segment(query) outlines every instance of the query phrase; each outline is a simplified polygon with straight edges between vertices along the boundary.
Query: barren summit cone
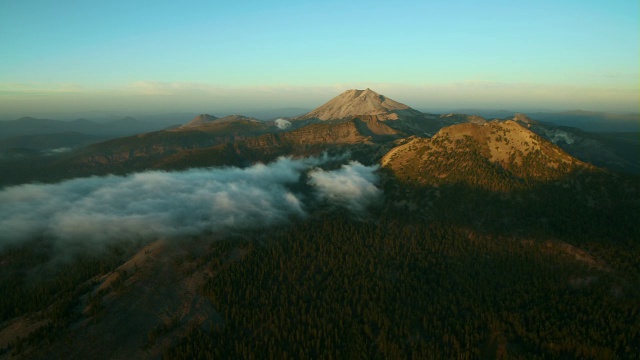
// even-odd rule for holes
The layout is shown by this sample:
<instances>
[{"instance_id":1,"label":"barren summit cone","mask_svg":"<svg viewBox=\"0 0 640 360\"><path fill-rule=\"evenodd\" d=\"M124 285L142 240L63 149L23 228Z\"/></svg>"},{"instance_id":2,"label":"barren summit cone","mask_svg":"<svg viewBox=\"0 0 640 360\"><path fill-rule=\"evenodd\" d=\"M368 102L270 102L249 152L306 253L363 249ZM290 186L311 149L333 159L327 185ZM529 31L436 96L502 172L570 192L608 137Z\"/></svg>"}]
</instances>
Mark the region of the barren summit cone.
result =
<instances>
[{"instance_id":1,"label":"barren summit cone","mask_svg":"<svg viewBox=\"0 0 640 360\"><path fill-rule=\"evenodd\" d=\"M422 115L419 111L415 110L404 104L395 101L377 93L369 88L365 90L358 90L354 89L348 90L307 114L298 119L306 119L332 120L349 118L366 115L376 116L380 120L397 120L401 115L416 116Z\"/></svg>"}]
</instances>

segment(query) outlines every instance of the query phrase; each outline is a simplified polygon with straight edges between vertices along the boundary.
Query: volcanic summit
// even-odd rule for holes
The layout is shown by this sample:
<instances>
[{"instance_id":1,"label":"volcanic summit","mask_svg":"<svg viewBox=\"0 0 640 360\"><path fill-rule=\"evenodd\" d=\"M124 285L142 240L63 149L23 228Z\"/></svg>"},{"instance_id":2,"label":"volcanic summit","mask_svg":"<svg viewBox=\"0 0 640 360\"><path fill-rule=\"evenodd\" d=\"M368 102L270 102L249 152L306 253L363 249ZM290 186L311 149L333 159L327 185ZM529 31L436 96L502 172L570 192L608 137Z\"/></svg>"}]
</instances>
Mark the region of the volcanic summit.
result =
<instances>
[{"instance_id":1,"label":"volcanic summit","mask_svg":"<svg viewBox=\"0 0 640 360\"><path fill-rule=\"evenodd\" d=\"M368 88L364 90L351 89L344 92L307 114L300 117L299 119L309 119L330 120L342 119L368 115L376 116L380 120L396 120L403 115L414 116L422 115L419 111L415 110L404 104L395 101L377 93Z\"/></svg>"}]
</instances>

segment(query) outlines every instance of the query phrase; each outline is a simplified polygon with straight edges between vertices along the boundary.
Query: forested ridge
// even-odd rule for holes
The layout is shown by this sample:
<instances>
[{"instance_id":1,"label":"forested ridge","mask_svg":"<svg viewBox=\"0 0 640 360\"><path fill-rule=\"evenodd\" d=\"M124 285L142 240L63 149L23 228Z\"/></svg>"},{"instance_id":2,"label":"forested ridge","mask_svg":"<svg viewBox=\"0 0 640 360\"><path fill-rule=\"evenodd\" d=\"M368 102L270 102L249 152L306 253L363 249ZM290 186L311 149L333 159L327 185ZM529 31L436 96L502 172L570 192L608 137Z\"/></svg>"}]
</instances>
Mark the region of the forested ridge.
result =
<instances>
[{"instance_id":1,"label":"forested ridge","mask_svg":"<svg viewBox=\"0 0 640 360\"><path fill-rule=\"evenodd\" d=\"M217 273L223 264L215 261L206 265L214 275L201 289L226 320L210 329L195 328L165 355L169 358L354 358L500 358L504 356L511 358L631 358L636 355L640 332L639 292L632 284L637 284L640 268L626 263L640 254L638 245L623 250L606 244L593 243L594 250L606 258L607 271L581 262L543 242L476 232L444 225L409 222L399 218L380 218L374 223L351 221L339 216L328 216L258 237L259 241L214 243L211 252L220 254L238 247L249 255ZM634 255L620 257L622 252Z\"/></svg>"}]
</instances>

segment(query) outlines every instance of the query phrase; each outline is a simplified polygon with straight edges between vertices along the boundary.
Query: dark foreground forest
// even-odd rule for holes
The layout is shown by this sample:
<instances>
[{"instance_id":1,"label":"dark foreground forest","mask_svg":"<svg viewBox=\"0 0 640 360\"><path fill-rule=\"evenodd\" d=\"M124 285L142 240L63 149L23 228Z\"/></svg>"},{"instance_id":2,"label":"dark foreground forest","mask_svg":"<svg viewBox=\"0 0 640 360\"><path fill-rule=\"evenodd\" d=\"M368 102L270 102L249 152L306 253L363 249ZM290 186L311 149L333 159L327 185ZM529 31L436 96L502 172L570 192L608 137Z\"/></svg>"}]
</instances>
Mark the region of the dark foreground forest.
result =
<instances>
[{"instance_id":1,"label":"dark foreground forest","mask_svg":"<svg viewBox=\"0 0 640 360\"><path fill-rule=\"evenodd\" d=\"M214 307L216 314L197 322L174 316L158 317L153 327L131 331L139 354L170 359L269 358L279 359L320 358L538 358L545 359L568 358L621 359L637 358L640 341L640 250L637 227L628 222L628 214L600 211L570 213L546 226L499 225L489 220L482 226L464 222L476 211L490 217L513 211L512 219L525 223L531 214L517 215L518 205L506 200L493 199L495 207L474 208L473 195L465 194L470 200L468 207L452 205L438 213L397 210L388 203L358 217L341 210L325 211L293 224L264 231L244 231L220 240L214 233L197 240L206 244L204 250L182 252L166 265L180 276L204 278L197 290ZM112 315L107 294L127 293L138 270L115 270L138 248L131 244L115 246L99 256L85 255L52 267L44 239L37 245L6 248L0 258L0 312L3 322L33 313L42 325L26 336L4 341L3 357L46 358L79 357L74 339L79 324L84 322L98 326ZM100 286L103 273L116 274L108 287ZM556 203L560 213L573 208L569 201ZM110 358L109 349L98 347L97 358Z\"/></svg>"}]
</instances>

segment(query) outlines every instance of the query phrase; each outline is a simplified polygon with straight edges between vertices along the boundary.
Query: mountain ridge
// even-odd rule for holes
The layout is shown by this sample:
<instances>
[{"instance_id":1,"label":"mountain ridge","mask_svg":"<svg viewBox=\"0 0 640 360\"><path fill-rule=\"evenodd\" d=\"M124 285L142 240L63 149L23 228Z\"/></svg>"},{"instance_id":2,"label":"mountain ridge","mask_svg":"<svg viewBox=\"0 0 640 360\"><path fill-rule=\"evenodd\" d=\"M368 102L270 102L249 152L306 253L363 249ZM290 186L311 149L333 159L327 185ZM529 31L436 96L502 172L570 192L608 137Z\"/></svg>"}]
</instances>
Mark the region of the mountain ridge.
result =
<instances>
[{"instance_id":1,"label":"mountain ridge","mask_svg":"<svg viewBox=\"0 0 640 360\"><path fill-rule=\"evenodd\" d=\"M207 124L212 122L218 119L217 117L212 115L206 114L200 114L195 117L184 125L180 126L180 128L184 128L195 127Z\"/></svg>"},{"instance_id":2,"label":"mountain ridge","mask_svg":"<svg viewBox=\"0 0 640 360\"><path fill-rule=\"evenodd\" d=\"M476 155L481 155L488 164L501 163L502 165L487 165L496 171L501 171L496 166L504 166L520 173L516 178L527 177L518 167L529 153L528 148L545 139L551 143L544 149L558 149L555 145L581 160L597 160L597 166L613 164L615 169L637 169L637 159L623 157L617 152L605 151L607 145L567 129L553 128L524 114L516 113L511 119L490 121L478 115L452 114L439 115L422 113L370 89L361 90L351 89L340 94L302 117L281 120L293 125L289 127L279 127L276 121L262 121L242 115L230 115L219 118L208 114L200 114L181 126L114 139L70 151L63 156L53 156L42 160L44 168L63 175L61 169L69 166L77 168L62 176L83 175L113 171L120 173L143 170L148 168L183 169L189 166L233 165L236 160L244 166L257 161L268 162L281 155L307 156L316 154L320 151L350 148L357 149L359 160L370 163L383 160L383 155L394 146L394 141L420 147L428 143L438 143L447 137L467 148L482 149ZM45 175L30 170L21 175L20 171L12 170L14 179L22 179L26 176L43 181ZM463 150L452 147L440 155L444 156L469 156ZM510 137L524 129L535 133L527 134L524 139ZM555 161L563 157L553 155L549 158L557 165L574 161ZM621 150L627 151L635 145L631 138ZM18 139L24 144L34 143L28 139ZM597 144L597 156L590 150ZM463 133L472 138L474 142L468 142ZM123 122L136 121L131 118L123 118ZM541 168L543 172L552 172L556 170ZM7 154L6 158L18 158L13 154ZM25 122L38 121L26 117ZM507 136L506 130L515 132ZM507 128L498 130L497 126ZM79 140L72 145L81 144Z\"/></svg>"}]
</instances>

